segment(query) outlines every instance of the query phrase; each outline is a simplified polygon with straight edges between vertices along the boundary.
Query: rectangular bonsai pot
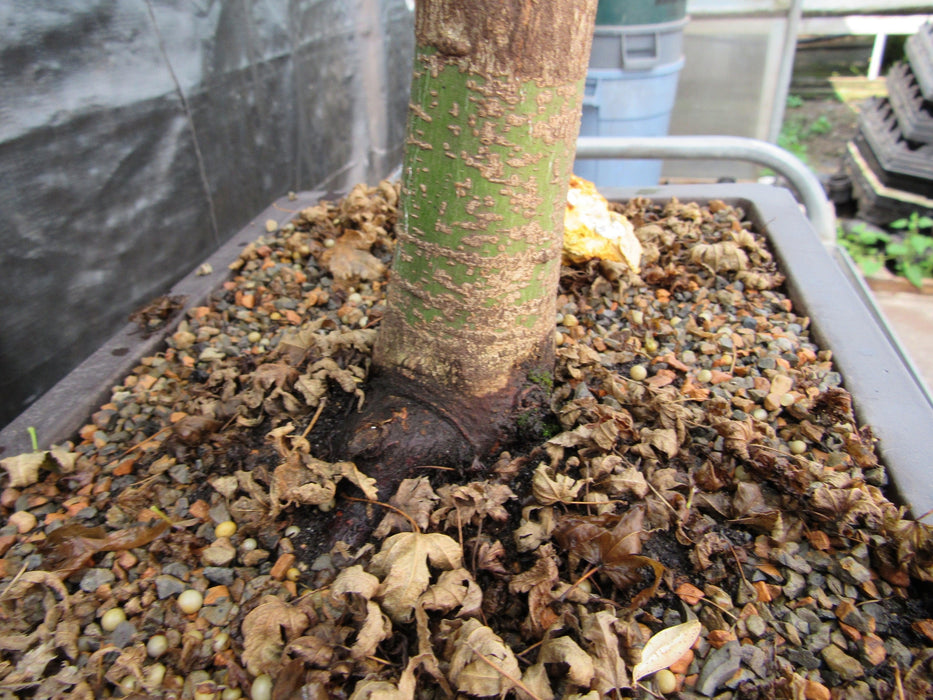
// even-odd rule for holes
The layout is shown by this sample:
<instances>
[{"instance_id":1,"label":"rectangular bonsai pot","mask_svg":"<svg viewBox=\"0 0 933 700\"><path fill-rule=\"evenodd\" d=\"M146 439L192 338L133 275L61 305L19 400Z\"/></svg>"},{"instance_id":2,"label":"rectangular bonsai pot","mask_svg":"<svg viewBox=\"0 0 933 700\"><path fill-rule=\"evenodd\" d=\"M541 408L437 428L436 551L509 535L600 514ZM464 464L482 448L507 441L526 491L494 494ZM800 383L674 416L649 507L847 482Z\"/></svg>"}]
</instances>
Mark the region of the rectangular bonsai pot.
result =
<instances>
[{"instance_id":1,"label":"rectangular bonsai pot","mask_svg":"<svg viewBox=\"0 0 933 700\"><path fill-rule=\"evenodd\" d=\"M869 426L879 441L879 450L899 501L918 517L933 509L933 459L933 406L897 347L858 290L815 233L788 191L764 185L719 184L602 190L609 199L621 202L639 195L660 203L674 198L705 204L714 198L742 208L756 228L767 235L786 279L787 290L799 314L810 316L813 338L823 349L829 349L849 391L860 423ZM243 247L265 232L265 222L271 219L282 225L301 209L316 204L324 192L303 192L291 200L283 198L274 203L206 260L214 272L199 276L197 267L166 294L185 297L182 307L158 333L143 338L136 324L129 324L0 432L0 458L32 450L28 428L35 428L42 448L71 439L99 406L109 400L111 389L145 357L159 351L190 308L201 305L227 278L228 265L235 260Z\"/></svg>"}]
</instances>

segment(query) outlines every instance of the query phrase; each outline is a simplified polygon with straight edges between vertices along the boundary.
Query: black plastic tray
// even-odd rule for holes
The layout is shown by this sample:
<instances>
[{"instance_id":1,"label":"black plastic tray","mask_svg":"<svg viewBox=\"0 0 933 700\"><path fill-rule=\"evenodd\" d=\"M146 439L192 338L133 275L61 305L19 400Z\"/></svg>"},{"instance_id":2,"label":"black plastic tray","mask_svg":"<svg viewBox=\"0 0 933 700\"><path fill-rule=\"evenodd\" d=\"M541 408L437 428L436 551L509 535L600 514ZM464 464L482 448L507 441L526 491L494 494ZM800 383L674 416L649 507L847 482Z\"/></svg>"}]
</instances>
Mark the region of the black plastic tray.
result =
<instances>
[{"instance_id":1,"label":"black plastic tray","mask_svg":"<svg viewBox=\"0 0 933 700\"><path fill-rule=\"evenodd\" d=\"M901 502L917 516L933 508L933 481L929 474L929 455L933 450L933 406L881 325L817 235L788 190L763 185L719 184L707 185L604 190L607 197L621 202L640 195L662 203L676 196L678 200L706 203L715 198L743 208L756 227L768 236L787 279L788 290L799 311L809 316L815 341L832 350L861 423L869 425L880 440L879 450ZM112 387L144 357L157 351L177 326L180 313L173 323L147 341L134 334L135 326L128 326L0 432L0 457L31 450L27 428L36 427L43 447L71 438L88 420L89 414L108 398ZM323 193L301 193L297 201L279 200L209 259L215 273L207 278L190 274L169 293L188 295L187 307L199 305L227 279L227 268L245 244L263 233L262 223L269 217L283 223L291 217L282 211L296 211L317 201Z\"/></svg>"},{"instance_id":2,"label":"black plastic tray","mask_svg":"<svg viewBox=\"0 0 933 700\"><path fill-rule=\"evenodd\" d=\"M855 139L864 155L869 156L868 151L860 146L863 140L878 166L874 171L887 186L923 195L933 194L933 145L909 141L903 136L894 111L889 100L885 98L871 98L864 106L859 116L859 129Z\"/></svg>"},{"instance_id":3,"label":"black plastic tray","mask_svg":"<svg viewBox=\"0 0 933 700\"><path fill-rule=\"evenodd\" d=\"M924 99L916 78L909 64L901 62L892 67L886 77L886 82L889 100L894 110L902 134L907 140L924 143L933 143L933 102Z\"/></svg>"},{"instance_id":4,"label":"black plastic tray","mask_svg":"<svg viewBox=\"0 0 933 700\"><path fill-rule=\"evenodd\" d=\"M906 53L917 80L924 99L933 102L933 23L925 24L913 35L906 41Z\"/></svg>"},{"instance_id":5,"label":"black plastic tray","mask_svg":"<svg viewBox=\"0 0 933 700\"><path fill-rule=\"evenodd\" d=\"M858 203L857 213L859 218L879 226L886 226L896 220L908 217L914 211L927 215L933 214L933 200L925 197L886 186L875 173L872 165L855 142L849 142L848 149L843 162L844 169L851 179L853 188L853 195Z\"/></svg>"}]
</instances>

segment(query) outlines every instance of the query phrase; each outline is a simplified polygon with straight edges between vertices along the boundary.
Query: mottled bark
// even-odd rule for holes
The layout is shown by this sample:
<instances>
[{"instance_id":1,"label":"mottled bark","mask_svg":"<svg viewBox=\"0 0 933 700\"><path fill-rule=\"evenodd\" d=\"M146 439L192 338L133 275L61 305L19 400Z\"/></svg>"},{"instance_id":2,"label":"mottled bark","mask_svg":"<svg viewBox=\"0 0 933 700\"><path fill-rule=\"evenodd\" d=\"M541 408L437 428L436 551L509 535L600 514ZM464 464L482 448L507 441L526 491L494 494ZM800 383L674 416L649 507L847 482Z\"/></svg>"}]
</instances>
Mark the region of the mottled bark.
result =
<instances>
[{"instance_id":1,"label":"mottled bark","mask_svg":"<svg viewBox=\"0 0 933 700\"><path fill-rule=\"evenodd\" d=\"M403 174L398 242L385 313L375 348L371 401L351 428L348 455L377 470L387 496L409 468L425 464L455 464L483 459L507 436L516 411L525 409L531 393L528 373L550 374L553 366L553 330L566 192L572 166L596 3L555 0L429 0L417 4L415 23L417 44Z\"/></svg>"}]
</instances>

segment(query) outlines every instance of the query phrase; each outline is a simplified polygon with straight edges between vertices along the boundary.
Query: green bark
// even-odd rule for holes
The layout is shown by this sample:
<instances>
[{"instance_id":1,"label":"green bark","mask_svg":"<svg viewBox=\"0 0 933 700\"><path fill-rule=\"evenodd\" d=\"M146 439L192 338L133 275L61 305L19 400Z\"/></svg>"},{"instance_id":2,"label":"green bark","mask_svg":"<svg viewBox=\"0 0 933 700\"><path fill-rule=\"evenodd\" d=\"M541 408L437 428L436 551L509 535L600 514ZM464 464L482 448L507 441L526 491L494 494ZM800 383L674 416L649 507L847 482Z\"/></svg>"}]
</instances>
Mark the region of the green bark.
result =
<instances>
[{"instance_id":1,"label":"green bark","mask_svg":"<svg viewBox=\"0 0 933 700\"><path fill-rule=\"evenodd\" d=\"M403 176L399 236L386 313L376 345L375 366L420 383L477 398L516 390L528 370L550 367L566 191L572 166L595 4L529 0L458 2L421 2L416 15L417 56L415 64Z\"/></svg>"}]
</instances>

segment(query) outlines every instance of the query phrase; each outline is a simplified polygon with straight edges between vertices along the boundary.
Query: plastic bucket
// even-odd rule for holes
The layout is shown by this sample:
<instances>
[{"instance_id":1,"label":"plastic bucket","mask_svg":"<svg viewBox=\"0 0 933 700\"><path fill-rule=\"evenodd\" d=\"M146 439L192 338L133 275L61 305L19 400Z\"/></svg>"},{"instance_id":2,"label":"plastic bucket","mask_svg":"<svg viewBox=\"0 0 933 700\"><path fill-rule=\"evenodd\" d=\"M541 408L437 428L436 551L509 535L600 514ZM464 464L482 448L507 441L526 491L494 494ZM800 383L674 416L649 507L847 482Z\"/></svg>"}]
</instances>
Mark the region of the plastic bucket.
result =
<instances>
[{"instance_id":1,"label":"plastic bucket","mask_svg":"<svg viewBox=\"0 0 933 700\"><path fill-rule=\"evenodd\" d=\"M641 24L653 24L673 21L683 18L686 13L686 0L599 0L596 18L596 25L610 25L625 26Z\"/></svg>"},{"instance_id":2,"label":"plastic bucket","mask_svg":"<svg viewBox=\"0 0 933 700\"><path fill-rule=\"evenodd\" d=\"M585 136L662 136L667 134L675 100L680 72L684 64L683 47L683 29L688 19L684 18L672 22L621 27L615 26L596 26L584 96L580 135ZM601 187L618 186L650 186L659 183L662 161L588 159L575 161L574 172Z\"/></svg>"}]
</instances>

